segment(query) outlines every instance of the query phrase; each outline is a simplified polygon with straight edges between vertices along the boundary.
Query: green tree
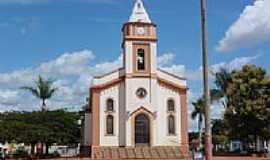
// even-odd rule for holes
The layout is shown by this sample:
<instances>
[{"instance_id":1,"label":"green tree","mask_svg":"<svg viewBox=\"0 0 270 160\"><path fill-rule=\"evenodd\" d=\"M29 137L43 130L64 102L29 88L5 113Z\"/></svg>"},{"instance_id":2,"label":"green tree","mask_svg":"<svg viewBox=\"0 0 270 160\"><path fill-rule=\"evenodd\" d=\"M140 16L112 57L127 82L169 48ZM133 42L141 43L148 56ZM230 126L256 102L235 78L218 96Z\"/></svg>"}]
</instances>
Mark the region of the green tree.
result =
<instances>
[{"instance_id":1,"label":"green tree","mask_svg":"<svg viewBox=\"0 0 270 160\"><path fill-rule=\"evenodd\" d=\"M270 139L270 77L266 73L265 69L252 65L246 65L240 70L235 70L230 73L230 79L223 78L225 83L220 85L226 99L226 109L224 117L225 122L229 125L228 129L231 137L240 139L247 142L251 141L255 142L256 137L261 137L266 139ZM216 77L217 79L220 77Z\"/></svg>"},{"instance_id":2,"label":"green tree","mask_svg":"<svg viewBox=\"0 0 270 160\"><path fill-rule=\"evenodd\" d=\"M53 83L54 81L50 79L46 80L43 77L39 76L37 81L35 81L35 87L30 86L26 86L22 87L22 89L30 91L34 96L42 100L42 111L47 110L46 101L48 99L50 99L57 90L57 88L53 87Z\"/></svg>"},{"instance_id":3,"label":"green tree","mask_svg":"<svg viewBox=\"0 0 270 160\"><path fill-rule=\"evenodd\" d=\"M222 145L222 148L225 148L226 146L227 143L228 145L229 139L227 129L228 127L224 121L225 120L219 119L215 119L213 120L212 121L212 130L213 140L213 144L214 146L218 146Z\"/></svg>"},{"instance_id":4,"label":"green tree","mask_svg":"<svg viewBox=\"0 0 270 160\"><path fill-rule=\"evenodd\" d=\"M41 111L31 112L12 112L0 113L0 142L9 142L24 143L28 145L31 145L32 153L34 153L34 146L39 142L46 143L46 150L48 151L49 146L55 143L62 145L69 145L78 144L80 139L80 127L77 123L80 117L78 112L68 112L64 110L57 110L55 111L49 111L45 112Z\"/></svg>"},{"instance_id":5,"label":"green tree","mask_svg":"<svg viewBox=\"0 0 270 160\"><path fill-rule=\"evenodd\" d=\"M228 101L226 96L227 90L229 85L232 81L231 73L227 70L225 68L221 68L219 72L215 73L214 74L215 78L215 82L216 88L210 90L211 98L212 101L221 101L219 100L223 99L222 103L225 108L226 108L227 104L227 100Z\"/></svg>"},{"instance_id":6,"label":"green tree","mask_svg":"<svg viewBox=\"0 0 270 160\"><path fill-rule=\"evenodd\" d=\"M206 105L205 101L202 97L197 100L193 102L192 103L192 104L194 108L194 109L191 114L191 118L194 120L196 119L198 120L197 124L198 122L198 130L199 138L199 142L201 145L202 133L202 127L204 119L205 113L205 105ZM221 93L217 90L211 90L210 94L211 100L211 104L216 101L220 99L221 96L219 94Z\"/></svg>"}]
</instances>

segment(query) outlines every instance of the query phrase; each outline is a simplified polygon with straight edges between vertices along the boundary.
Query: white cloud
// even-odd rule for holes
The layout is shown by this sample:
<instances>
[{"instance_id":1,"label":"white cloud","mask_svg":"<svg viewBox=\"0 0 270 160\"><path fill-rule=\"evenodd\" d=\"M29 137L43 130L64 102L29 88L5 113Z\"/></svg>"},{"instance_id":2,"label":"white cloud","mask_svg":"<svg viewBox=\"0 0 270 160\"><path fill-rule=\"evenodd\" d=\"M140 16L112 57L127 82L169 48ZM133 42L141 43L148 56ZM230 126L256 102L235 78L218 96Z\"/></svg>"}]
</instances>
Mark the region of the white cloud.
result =
<instances>
[{"instance_id":1,"label":"white cloud","mask_svg":"<svg viewBox=\"0 0 270 160\"><path fill-rule=\"evenodd\" d=\"M12 72L8 73L0 73L0 85L1 87L12 88L18 88L19 86L23 86L23 85L31 83L34 77L34 71L30 69L23 69L19 70L16 70Z\"/></svg>"},{"instance_id":2,"label":"white cloud","mask_svg":"<svg viewBox=\"0 0 270 160\"><path fill-rule=\"evenodd\" d=\"M89 88L91 84L91 81L94 76L106 73L111 71L122 66L122 56L115 60L110 62L106 61L96 64L91 64L94 63L95 56L91 50L83 50L67 53L63 53L58 57L52 60L43 63L33 68L28 68L16 70L8 73L0 73L0 111L7 110L32 110L39 109L40 101L36 98L32 96L28 93L18 88L27 85L33 85L33 81L40 75L47 77L51 77L57 81L53 84L59 89L56 94L48 103L48 107L52 109L65 107L71 109L78 109L85 103L85 99L88 95Z\"/></svg>"},{"instance_id":3,"label":"white cloud","mask_svg":"<svg viewBox=\"0 0 270 160\"><path fill-rule=\"evenodd\" d=\"M258 56L246 57L238 57L227 63L226 62L222 62L217 64L212 65L210 68L211 72L217 72L222 68L224 68L228 70L229 71L235 70L236 69L240 69L245 65L250 63L254 60L258 58L260 56L256 55Z\"/></svg>"},{"instance_id":4,"label":"white cloud","mask_svg":"<svg viewBox=\"0 0 270 160\"><path fill-rule=\"evenodd\" d=\"M10 104L15 101L19 98L19 92L14 90L0 90L0 95L1 103L4 104Z\"/></svg>"},{"instance_id":5,"label":"white cloud","mask_svg":"<svg viewBox=\"0 0 270 160\"><path fill-rule=\"evenodd\" d=\"M247 57L238 57L228 62L222 62L210 65L209 68L209 75L212 80L214 78L211 73L215 73L219 71L222 68L224 68L230 71L237 69L241 69L244 65L249 64L253 61L257 59L259 56L258 54L257 56ZM202 80L202 66L201 66L196 70L187 70L185 74L187 79L190 80L195 81Z\"/></svg>"},{"instance_id":6,"label":"white cloud","mask_svg":"<svg viewBox=\"0 0 270 160\"><path fill-rule=\"evenodd\" d=\"M163 54L157 58L157 62L160 67L161 67L171 64L172 62L175 57L175 55L171 53L165 53L167 54Z\"/></svg>"},{"instance_id":7,"label":"white cloud","mask_svg":"<svg viewBox=\"0 0 270 160\"><path fill-rule=\"evenodd\" d=\"M172 66L162 67L161 68L161 69L165 70L170 73L174 74L180 77L185 77L185 72L186 74L185 70L185 66L183 65L170 65Z\"/></svg>"},{"instance_id":8,"label":"white cloud","mask_svg":"<svg viewBox=\"0 0 270 160\"><path fill-rule=\"evenodd\" d=\"M112 71L123 66L123 57L122 55L118 57L119 58L115 60L110 62L105 62L97 64L92 68L89 68L89 72L93 75L95 76L98 75L104 74L104 73Z\"/></svg>"},{"instance_id":9,"label":"white cloud","mask_svg":"<svg viewBox=\"0 0 270 160\"><path fill-rule=\"evenodd\" d=\"M172 53L167 53L163 54L158 57L157 58L158 67L168 72L176 75L180 77L185 77L185 66L183 65L173 64L173 59L174 61L175 55Z\"/></svg>"},{"instance_id":10,"label":"white cloud","mask_svg":"<svg viewBox=\"0 0 270 160\"><path fill-rule=\"evenodd\" d=\"M89 50L84 50L80 51L71 53L66 53L62 55L56 59L42 64L37 70L39 72L44 74L57 75L67 76L74 75L79 75L86 70L89 62L95 58L93 53Z\"/></svg>"},{"instance_id":11,"label":"white cloud","mask_svg":"<svg viewBox=\"0 0 270 160\"><path fill-rule=\"evenodd\" d=\"M218 45L216 49L221 52L226 52L237 49L241 48L245 48L254 46L260 43L270 39L270 1L268 0L256 0L253 5L247 6L244 10L240 16L229 28L226 32L225 37L221 40L220 40Z\"/></svg>"}]
</instances>

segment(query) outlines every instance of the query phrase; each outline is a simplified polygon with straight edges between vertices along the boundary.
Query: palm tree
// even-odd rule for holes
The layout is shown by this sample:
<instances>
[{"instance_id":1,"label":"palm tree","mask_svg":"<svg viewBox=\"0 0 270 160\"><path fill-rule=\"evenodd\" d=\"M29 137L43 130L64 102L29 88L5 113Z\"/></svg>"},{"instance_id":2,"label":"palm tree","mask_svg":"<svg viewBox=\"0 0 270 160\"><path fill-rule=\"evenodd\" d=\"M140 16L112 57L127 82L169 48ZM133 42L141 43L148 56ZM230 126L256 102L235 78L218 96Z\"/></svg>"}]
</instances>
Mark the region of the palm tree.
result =
<instances>
[{"instance_id":1,"label":"palm tree","mask_svg":"<svg viewBox=\"0 0 270 160\"><path fill-rule=\"evenodd\" d=\"M46 100L51 98L57 90L57 88L53 87L53 85L54 81L50 79L46 80L41 76L39 74L38 80L35 81L35 87L29 86L25 86L20 88L26 90L27 90L31 92L34 96L42 100L42 111L43 111L47 110L46 101Z\"/></svg>"},{"instance_id":2,"label":"palm tree","mask_svg":"<svg viewBox=\"0 0 270 160\"><path fill-rule=\"evenodd\" d=\"M198 127L199 139L200 149L201 147L201 143L202 135L201 131L204 118L205 114L205 100L203 98L199 98L198 100L192 103L192 104L194 107L194 109L192 113L191 112L191 117L194 121L197 117L198 121Z\"/></svg>"},{"instance_id":3,"label":"palm tree","mask_svg":"<svg viewBox=\"0 0 270 160\"><path fill-rule=\"evenodd\" d=\"M222 102L224 107L226 107L227 101L226 97L226 93L228 88L228 86L232 79L231 74L227 69L221 68L219 72L215 73L214 74L215 78L215 83L217 87L216 89L211 89L210 92L210 103L212 104L224 98L223 102ZM202 136L202 127L203 121L205 117L205 113L206 103L204 99L205 98L199 98L198 100L192 103L192 104L194 107L194 109L192 113L191 112L191 117L194 121L197 117L198 121L199 142L201 148L202 142L201 144Z\"/></svg>"},{"instance_id":4,"label":"palm tree","mask_svg":"<svg viewBox=\"0 0 270 160\"><path fill-rule=\"evenodd\" d=\"M220 99L224 98L223 102L222 102L224 107L226 108L227 104L226 94L229 84L232 80L232 76L230 72L224 68L221 68L219 72L215 73L214 72L215 79L215 83L217 88L210 91L211 97L211 102L215 101L219 101Z\"/></svg>"}]
</instances>

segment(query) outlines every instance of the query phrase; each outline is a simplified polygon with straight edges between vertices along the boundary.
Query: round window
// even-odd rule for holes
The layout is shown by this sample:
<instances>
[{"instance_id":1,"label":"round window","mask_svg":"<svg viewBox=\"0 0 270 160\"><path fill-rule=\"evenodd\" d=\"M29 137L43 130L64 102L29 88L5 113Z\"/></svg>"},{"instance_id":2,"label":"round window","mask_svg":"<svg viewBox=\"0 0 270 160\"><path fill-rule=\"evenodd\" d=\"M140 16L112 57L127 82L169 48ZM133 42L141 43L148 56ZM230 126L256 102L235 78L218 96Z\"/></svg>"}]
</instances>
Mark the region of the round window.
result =
<instances>
[{"instance_id":1,"label":"round window","mask_svg":"<svg viewBox=\"0 0 270 160\"><path fill-rule=\"evenodd\" d=\"M147 93L146 89L142 88L139 88L136 92L137 97L141 98L145 98L147 94Z\"/></svg>"}]
</instances>

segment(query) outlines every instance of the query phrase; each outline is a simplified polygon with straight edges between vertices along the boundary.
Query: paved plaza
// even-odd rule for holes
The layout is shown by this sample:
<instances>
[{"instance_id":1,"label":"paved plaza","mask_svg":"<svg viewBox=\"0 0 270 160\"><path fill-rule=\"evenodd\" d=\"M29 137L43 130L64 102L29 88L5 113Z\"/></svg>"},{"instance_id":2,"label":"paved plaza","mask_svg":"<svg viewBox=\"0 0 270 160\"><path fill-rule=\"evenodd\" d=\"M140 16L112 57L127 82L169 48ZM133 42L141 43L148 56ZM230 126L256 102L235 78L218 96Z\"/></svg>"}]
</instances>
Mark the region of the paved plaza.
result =
<instances>
[{"instance_id":1,"label":"paved plaza","mask_svg":"<svg viewBox=\"0 0 270 160\"><path fill-rule=\"evenodd\" d=\"M214 159L212 160L270 160L270 158L264 158L248 157L214 157ZM50 159L53 160L92 160L89 158L60 158L58 159ZM128 159L131 160L144 160L142 159ZM155 160L162 160L160 159L152 159ZM175 159L170 159L173 160L177 160ZM167 158L166 160L168 160Z\"/></svg>"}]
</instances>

